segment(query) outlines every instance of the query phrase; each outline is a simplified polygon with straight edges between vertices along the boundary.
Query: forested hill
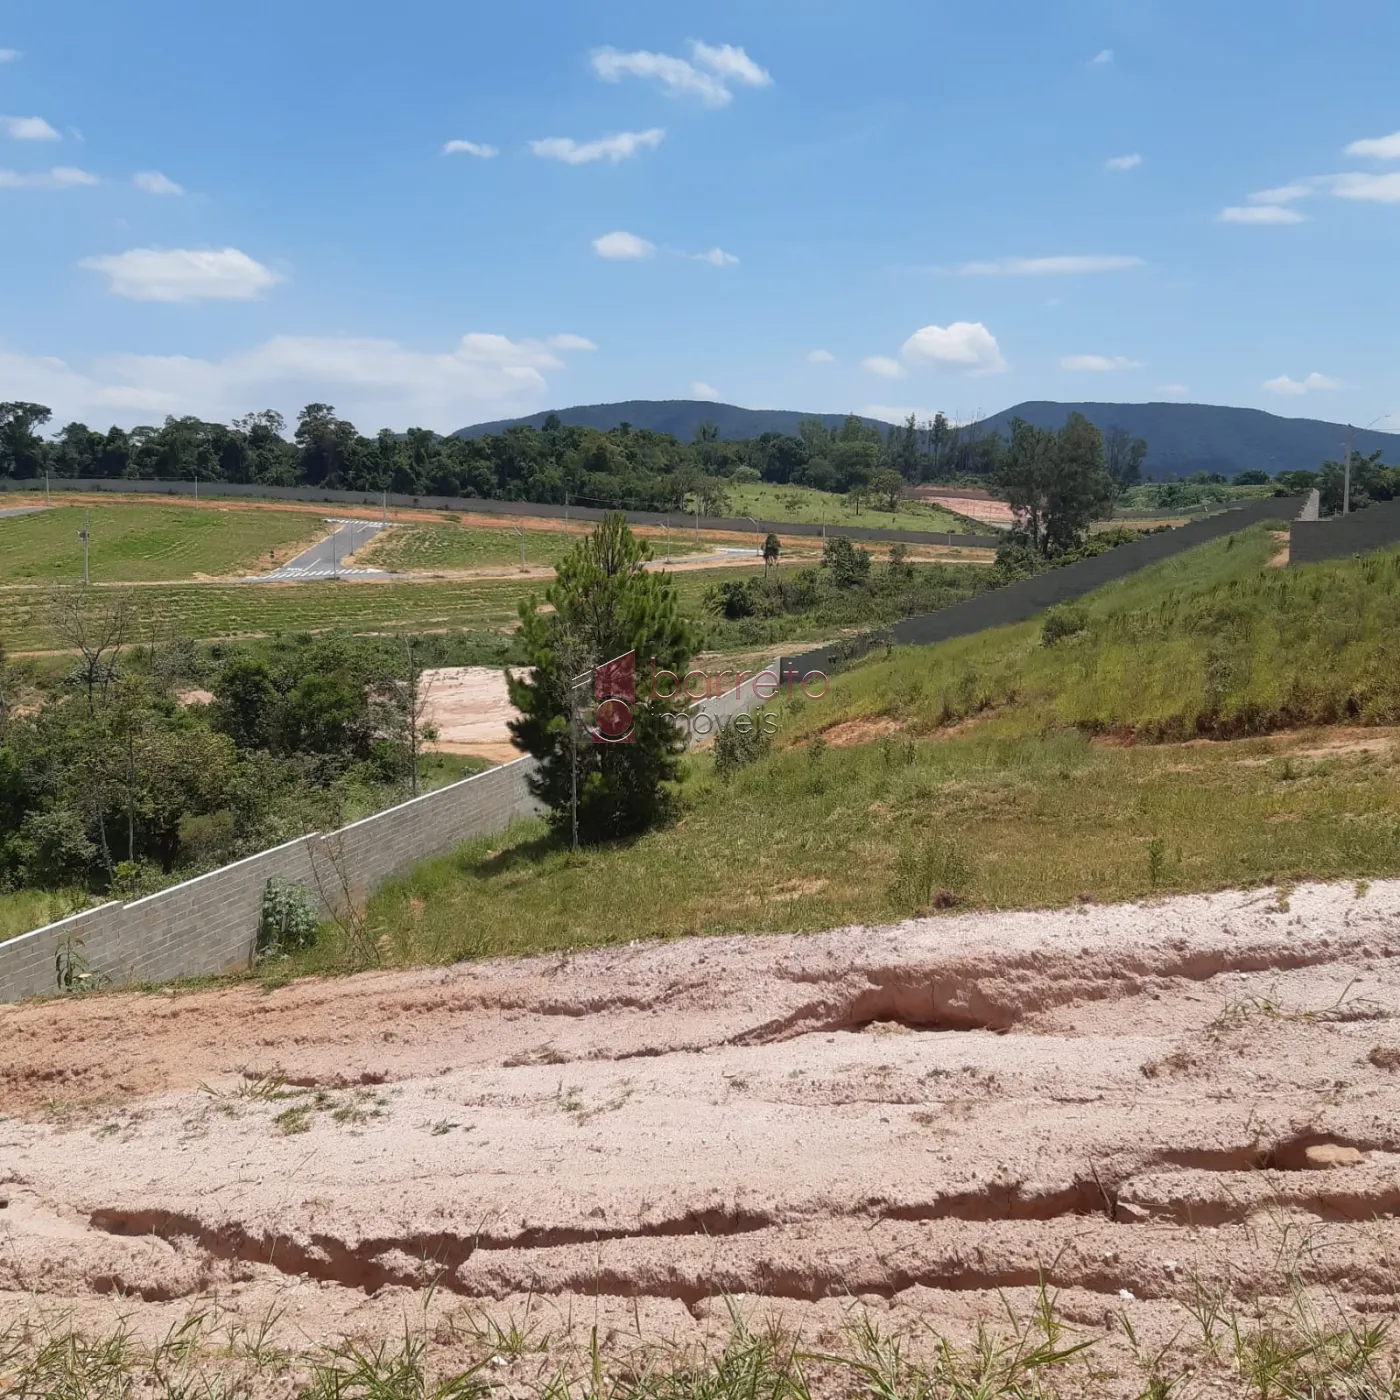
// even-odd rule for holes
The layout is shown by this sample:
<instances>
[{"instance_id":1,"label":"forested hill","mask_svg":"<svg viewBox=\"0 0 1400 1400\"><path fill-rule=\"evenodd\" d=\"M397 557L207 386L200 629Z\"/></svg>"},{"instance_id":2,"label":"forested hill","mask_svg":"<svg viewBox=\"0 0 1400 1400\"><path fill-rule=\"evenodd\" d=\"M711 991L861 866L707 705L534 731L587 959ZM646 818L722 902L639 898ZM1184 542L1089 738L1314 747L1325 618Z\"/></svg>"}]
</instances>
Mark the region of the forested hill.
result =
<instances>
[{"instance_id":1,"label":"forested hill","mask_svg":"<svg viewBox=\"0 0 1400 1400\"><path fill-rule=\"evenodd\" d=\"M1071 412L1080 412L1104 433L1116 426L1149 444L1142 470L1145 476L1160 480L1186 476L1199 471L1232 477L1245 470L1261 470L1271 475L1293 470L1316 471L1324 460L1341 458L1346 426L1313 419L1283 417L1256 409L1166 402L1133 404L1026 401L986 419L976 427L985 432L997 431L1008 438L1010 421L1018 416L1036 427L1059 430ZM1365 455L1381 449L1387 462L1400 459L1400 434L1357 430L1353 435L1353 450Z\"/></svg>"},{"instance_id":2,"label":"forested hill","mask_svg":"<svg viewBox=\"0 0 1400 1400\"><path fill-rule=\"evenodd\" d=\"M536 413L531 416L476 424L459 430L453 436L470 439L497 434L514 425L541 429L552 415L565 427L585 427L609 433L625 422L632 429L666 434L686 443L693 441L700 424L715 424L720 440L731 441L756 438L768 431L795 436L799 422L818 418L828 430L838 429L845 420L845 414L811 414L785 410L747 409L728 404L690 400L641 400L597 405L587 405ZM864 419L865 424L881 426L875 419Z\"/></svg>"}]
</instances>

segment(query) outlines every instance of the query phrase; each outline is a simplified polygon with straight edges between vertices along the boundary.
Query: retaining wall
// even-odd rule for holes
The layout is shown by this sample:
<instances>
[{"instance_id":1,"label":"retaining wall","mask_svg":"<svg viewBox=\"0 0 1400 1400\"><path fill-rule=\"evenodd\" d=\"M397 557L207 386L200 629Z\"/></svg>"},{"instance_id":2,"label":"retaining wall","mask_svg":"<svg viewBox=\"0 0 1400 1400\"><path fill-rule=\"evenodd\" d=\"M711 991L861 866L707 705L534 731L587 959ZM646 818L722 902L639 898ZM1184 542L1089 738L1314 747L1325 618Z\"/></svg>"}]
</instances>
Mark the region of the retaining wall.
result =
<instances>
[{"instance_id":1,"label":"retaining wall","mask_svg":"<svg viewBox=\"0 0 1400 1400\"><path fill-rule=\"evenodd\" d=\"M521 759L391 808L328 835L314 833L131 903L112 902L0 944L0 1002L59 991L56 959L70 947L86 969L112 986L198 976L248 967L252 959L266 883L274 877L303 884L320 898L324 912L371 891L386 878L473 838L494 833L540 810L526 783L534 760Z\"/></svg>"},{"instance_id":2,"label":"retaining wall","mask_svg":"<svg viewBox=\"0 0 1400 1400\"><path fill-rule=\"evenodd\" d=\"M821 648L783 659L784 675L793 668L799 680L810 670L832 671L841 664L891 640L900 645L926 645L1026 620L1053 605L1076 600L1107 583L1126 576L1153 563L1264 520L1291 520L1305 506L1306 497L1290 497L1259 500L1114 548L1092 558L1070 564L929 613L906 619L886 631L855 638L841 649Z\"/></svg>"},{"instance_id":3,"label":"retaining wall","mask_svg":"<svg viewBox=\"0 0 1400 1400\"><path fill-rule=\"evenodd\" d=\"M1325 519L1298 519L1290 527L1289 565L1348 557L1400 543L1400 499L1372 503L1360 511Z\"/></svg>"},{"instance_id":4,"label":"retaining wall","mask_svg":"<svg viewBox=\"0 0 1400 1400\"><path fill-rule=\"evenodd\" d=\"M200 497L229 497L360 506L431 509L462 513L510 515L559 520L600 521L609 513L606 509L479 498L458 498L298 487L282 487L221 482L198 484ZM945 545L996 549L1002 541L1001 536L977 536L943 532L749 519L745 517L700 517L699 529L724 532L819 537L829 534L862 540ZM112 492L194 496L196 483L189 481L157 481L120 478L98 479L50 478L50 491ZM682 512L668 512L622 511L631 525L669 526L678 531L695 527L696 517ZM0 479L0 491L42 491L43 480Z\"/></svg>"}]
</instances>

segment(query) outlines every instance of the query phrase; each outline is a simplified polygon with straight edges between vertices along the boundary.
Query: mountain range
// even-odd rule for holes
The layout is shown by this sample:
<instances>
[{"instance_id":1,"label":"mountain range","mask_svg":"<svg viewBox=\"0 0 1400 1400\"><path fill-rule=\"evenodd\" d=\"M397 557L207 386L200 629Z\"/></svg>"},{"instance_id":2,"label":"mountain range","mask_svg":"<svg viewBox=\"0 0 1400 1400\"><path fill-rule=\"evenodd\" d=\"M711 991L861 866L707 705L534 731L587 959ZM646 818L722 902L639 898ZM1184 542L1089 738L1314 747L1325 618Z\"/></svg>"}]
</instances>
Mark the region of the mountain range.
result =
<instances>
[{"instance_id":1,"label":"mountain range","mask_svg":"<svg viewBox=\"0 0 1400 1400\"><path fill-rule=\"evenodd\" d=\"M1253 468L1273 474L1290 470L1316 470L1325 459L1340 459L1347 430L1344 425L1313 419L1283 417L1256 409L1184 403L1128 403L1025 401L983 420L971 429L1009 436L1009 422L1017 416L1038 427L1058 429L1072 410L1082 413L1103 431L1118 426L1149 444L1143 472L1159 481L1206 470L1230 477ZM768 432L793 433L801 420L818 417L828 428L838 426L846 415L747 409L728 404L689 400L638 400L612 404L580 406L552 411L564 425L610 430L622 423L691 441L701 423L714 423L725 440L749 438ZM1400 434L1357 429L1352 436L1353 451L1366 454L1380 448L1387 463L1400 462ZM455 435L473 439L518 425L542 427L551 412L542 412L526 417L479 424L462 429Z\"/></svg>"}]
</instances>

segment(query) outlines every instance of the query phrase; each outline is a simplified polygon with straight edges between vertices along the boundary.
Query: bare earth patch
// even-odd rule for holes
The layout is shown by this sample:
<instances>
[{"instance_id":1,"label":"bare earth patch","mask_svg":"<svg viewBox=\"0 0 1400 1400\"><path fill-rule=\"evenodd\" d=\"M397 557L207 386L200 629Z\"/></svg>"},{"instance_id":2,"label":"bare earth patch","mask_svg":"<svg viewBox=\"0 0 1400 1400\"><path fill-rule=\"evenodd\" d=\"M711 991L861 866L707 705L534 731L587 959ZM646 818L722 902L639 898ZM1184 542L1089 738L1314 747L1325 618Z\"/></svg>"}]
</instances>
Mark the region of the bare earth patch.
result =
<instances>
[{"instance_id":1,"label":"bare earth patch","mask_svg":"<svg viewBox=\"0 0 1400 1400\"><path fill-rule=\"evenodd\" d=\"M898 732L904 727L897 721L887 716L877 716L843 721L822 731L822 736L830 747L837 748L851 747L873 742L887 735Z\"/></svg>"},{"instance_id":2,"label":"bare earth patch","mask_svg":"<svg viewBox=\"0 0 1400 1400\"><path fill-rule=\"evenodd\" d=\"M439 738L424 747L437 751L484 758L494 762L508 762L521 756L512 744L508 723L520 715L508 698L504 670L486 667L453 667L424 670L421 678L426 699L424 720L438 730Z\"/></svg>"},{"instance_id":3,"label":"bare earth patch","mask_svg":"<svg viewBox=\"0 0 1400 1400\"><path fill-rule=\"evenodd\" d=\"M729 1307L800 1326L809 1345L837 1336L859 1306L887 1327L1005 1325L1007 1305L1027 1313L1042 1272L1079 1333L1122 1347L1121 1313L1141 1335L1170 1339L1203 1289L1252 1310L1284 1302L1294 1286L1355 1314L1391 1314L1400 1300L1400 1075L1400 881L1296 888L1283 913L1272 889L1043 913L979 914L812 935L699 939L546 958L179 994L113 994L0 1008L0 1324L68 1310L80 1326L101 1330L119 1313L152 1338L197 1306L251 1329L271 1313L280 1345L398 1336L409 1317L451 1350L461 1319L530 1320L551 1347L579 1346L597 1324L601 1347L704 1340L729 1330ZM1129 1367L1101 1393L1137 1395L1142 1378Z\"/></svg>"}]
</instances>

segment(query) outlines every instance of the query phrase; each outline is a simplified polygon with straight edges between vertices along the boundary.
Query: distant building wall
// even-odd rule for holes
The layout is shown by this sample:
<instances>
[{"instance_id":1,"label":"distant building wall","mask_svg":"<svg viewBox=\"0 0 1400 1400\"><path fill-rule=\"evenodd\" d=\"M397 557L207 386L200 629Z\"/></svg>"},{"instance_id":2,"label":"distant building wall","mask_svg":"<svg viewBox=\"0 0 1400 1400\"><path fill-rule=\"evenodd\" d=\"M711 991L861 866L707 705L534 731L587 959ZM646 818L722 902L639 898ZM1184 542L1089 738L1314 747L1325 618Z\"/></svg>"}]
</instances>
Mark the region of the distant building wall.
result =
<instances>
[{"instance_id":1,"label":"distant building wall","mask_svg":"<svg viewBox=\"0 0 1400 1400\"><path fill-rule=\"evenodd\" d=\"M1361 510L1326 519L1299 519L1291 525L1289 561L1291 565L1348 557L1400 543L1400 499L1374 503Z\"/></svg>"},{"instance_id":2,"label":"distant building wall","mask_svg":"<svg viewBox=\"0 0 1400 1400\"><path fill-rule=\"evenodd\" d=\"M304 885L321 899L324 912L367 894L387 878L476 837L495 833L540 810L527 785L534 761L522 759L404 803L325 836L314 833L131 903L112 902L0 944L0 1002L59 991L56 961L71 950L81 965L111 986L199 976L249 967L253 957L266 882L274 877Z\"/></svg>"},{"instance_id":3,"label":"distant building wall","mask_svg":"<svg viewBox=\"0 0 1400 1400\"><path fill-rule=\"evenodd\" d=\"M417 508L462 513L509 515L558 520L601 521L608 512L603 509L479 498L457 498L361 492L302 487L279 487L221 482L199 484L198 495L373 507ZM756 548L761 548L763 536L769 532L804 537L843 536L854 539L996 549L1002 541L1000 537L858 526L699 516L698 527L703 530L754 534ZM188 481L50 478L50 491L110 492L194 496L196 483ZM679 533L696 527L696 517L682 512L667 513L629 510L622 512L631 524L671 527ZM42 491L43 480L18 480L0 478L0 491Z\"/></svg>"}]
</instances>

